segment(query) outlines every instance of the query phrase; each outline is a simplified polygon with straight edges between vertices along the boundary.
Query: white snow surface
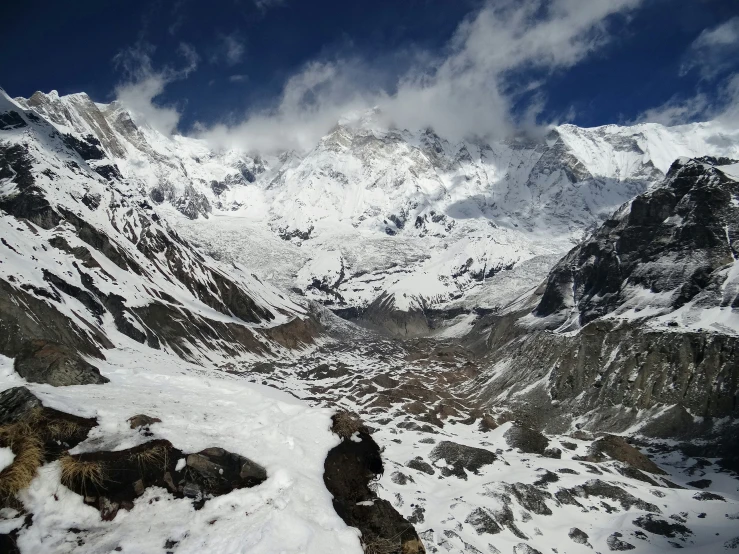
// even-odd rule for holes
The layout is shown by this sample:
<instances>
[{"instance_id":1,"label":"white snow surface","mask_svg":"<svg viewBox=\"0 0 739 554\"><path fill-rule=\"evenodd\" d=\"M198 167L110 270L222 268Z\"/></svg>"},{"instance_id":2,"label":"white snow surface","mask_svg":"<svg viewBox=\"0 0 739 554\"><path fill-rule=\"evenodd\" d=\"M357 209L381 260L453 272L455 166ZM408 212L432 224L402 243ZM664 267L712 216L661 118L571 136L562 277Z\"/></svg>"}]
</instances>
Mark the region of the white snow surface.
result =
<instances>
[{"instance_id":1,"label":"white snow surface","mask_svg":"<svg viewBox=\"0 0 739 554\"><path fill-rule=\"evenodd\" d=\"M268 479L260 485L208 500L198 512L188 499L175 499L165 489L148 488L129 513L121 509L113 521L103 522L97 509L84 504L81 497L60 484L59 462L43 465L28 490L19 495L26 509L34 514L33 525L21 531L17 543L24 553L88 553L111 552L120 546L123 552L149 553L162 551L165 541L178 541L177 553L316 553L338 552L362 554L357 531L346 526L333 509L331 498L323 483L323 465L327 452L340 441L331 431L330 410L314 408L284 392L196 367L132 342L129 347L106 352L107 362L100 364L102 373L112 381L104 386L55 387L26 383L13 372L10 359L3 358L1 389L25 384L48 406L84 417L97 417L99 424L75 451L126 449L156 437L166 439L187 453L217 446L251 459L267 468ZM125 421L139 412L162 419L161 423L151 427L154 437L146 438ZM81 534L70 533L70 528L85 529Z\"/></svg>"},{"instance_id":2,"label":"white snow surface","mask_svg":"<svg viewBox=\"0 0 739 554\"><path fill-rule=\"evenodd\" d=\"M10 447L0 447L0 472L4 470L4 469L12 464L15 457L15 455Z\"/></svg>"}]
</instances>

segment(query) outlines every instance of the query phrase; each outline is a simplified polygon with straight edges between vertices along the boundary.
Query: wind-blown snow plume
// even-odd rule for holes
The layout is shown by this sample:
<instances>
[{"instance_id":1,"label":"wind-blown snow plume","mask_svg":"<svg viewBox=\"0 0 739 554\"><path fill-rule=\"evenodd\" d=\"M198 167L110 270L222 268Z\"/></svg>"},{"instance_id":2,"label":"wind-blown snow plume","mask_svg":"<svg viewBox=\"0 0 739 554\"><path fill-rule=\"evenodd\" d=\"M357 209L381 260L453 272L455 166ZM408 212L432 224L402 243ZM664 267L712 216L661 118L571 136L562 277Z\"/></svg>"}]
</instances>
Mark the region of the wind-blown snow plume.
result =
<instances>
[{"instance_id":1,"label":"wind-blown snow plume","mask_svg":"<svg viewBox=\"0 0 739 554\"><path fill-rule=\"evenodd\" d=\"M152 64L151 55L153 51L152 46L141 43L130 49L120 52L114 60L123 69L127 79L115 89L116 98L136 116L157 130L168 135L175 131L179 122L180 114L177 108L170 106L162 106L154 103L154 99L161 95L168 84L176 80L184 78L197 68L199 57L193 48L185 43L180 44L180 52L185 60L185 65L179 69L167 67L161 70L155 70Z\"/></svg>"},{"instance_id":2,"label":"wind-blown snow plume","mask_svg":"<svg viewBox=\"0 0 739 554\"><path fill-rule=\"evenodd\" d=\"M613 16L627 13L639 5L641 0L594 1L562 0L546 3L540 0L522 2L489 3L459 26L442 55L417 54L415 63L387 89L377 89L377 74L383 72L363 59L314 61L286 81L279 103L271 109L246 115L244 121L231 125L223 124L201 130L200 135L220 147L238 147L263 150L309 149L346 113L377 106L388 124L404 128L430 127L443 136L454 139L476 136L498 138L511 132L522 120L513 113L514 104L526 103L523 110L531 120L535 118L540 97L526 100L552 72L577 64L609 41L609 24Z\"/></svg>"}]
</instances>

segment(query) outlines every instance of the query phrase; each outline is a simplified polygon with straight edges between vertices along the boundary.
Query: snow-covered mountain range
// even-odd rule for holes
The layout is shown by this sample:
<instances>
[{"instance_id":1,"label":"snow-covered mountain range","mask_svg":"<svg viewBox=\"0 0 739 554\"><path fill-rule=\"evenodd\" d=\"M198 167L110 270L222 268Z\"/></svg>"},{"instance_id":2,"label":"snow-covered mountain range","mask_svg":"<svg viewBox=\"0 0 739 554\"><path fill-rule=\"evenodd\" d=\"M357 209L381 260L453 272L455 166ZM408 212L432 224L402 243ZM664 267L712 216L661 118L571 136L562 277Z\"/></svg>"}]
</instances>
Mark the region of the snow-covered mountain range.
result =
<instances>
[{"instance_id":1,"label":"snow-covered mountain range","mask_svg":"<svg viewBox=\"0 0 739 554\"><path fill-rule=\"evenodd\" d=\"M373 111L342 120L311 151L270 156L235 151L213 152L204 141L180 136L165 137L116 102L97 105L85 94L64 95L38 93L17 103L47 119L83 149L93 141L103 154L87 160L90 167L113 181L123 181L171 214L180 232L215 253L248 266L261 278L362 318L365 322L405 335L428 334L434 325L429 309L453 309L466 314L473 308L497 309L543 279L552 263L620 206L662 179L675 158L708 155L739 157L738 133L713 122L671 127L648 123L627 127L611 125L588 130L565 124L537 136L520 136L493 143L478 141L450 143L428 129L418 131L382 129ZM493 278L495 287L480 286Z\"/></svg>"}]
</instances>

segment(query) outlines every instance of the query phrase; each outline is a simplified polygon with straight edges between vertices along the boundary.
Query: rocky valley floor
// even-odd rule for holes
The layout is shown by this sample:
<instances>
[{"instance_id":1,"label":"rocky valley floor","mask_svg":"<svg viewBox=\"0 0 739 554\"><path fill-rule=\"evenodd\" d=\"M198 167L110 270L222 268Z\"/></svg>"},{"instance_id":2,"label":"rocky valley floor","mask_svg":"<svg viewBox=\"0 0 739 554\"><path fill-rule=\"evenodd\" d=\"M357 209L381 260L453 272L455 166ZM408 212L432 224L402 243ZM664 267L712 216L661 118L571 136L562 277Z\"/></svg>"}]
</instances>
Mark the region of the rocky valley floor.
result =
<instances>
[{"instance_id":1,"label":"rocky valley floor","mask_svg":"<svg viewBox=\"0 0 739 554\"><path fill-rule=\"evenodd\" d=\"M525 420L503 409L481 409L462 386L479 371L478 360L454 341L386 339L367 332L322 310L316 315L331 332L315 344L269 360L215 360L212 367L196 366L134 343L112 352L100 367L109 384L62 387L28 384L14 372L11 359L3 358L2 387L27 386L49 407L78 416L97 418L97 425L72 453L132 449L154 440L168 440L181 452L195 452L216 446L242 454L268 469L265 483L208 500L201 508L164 487L149 487L127 507L101 519L100 509L60 483L61 461L45 464L20 498L23 510L3 509L0 530L12 534L22 552L319 552L362 552L357 533L336 516L321 478L326 454L339 440L329 430L331 413L343 409L359 413L380 447L385 472L370 486L413 524L428 552L509 553L662 552L673 547L700 553L726 551L739 545L739 479L716 459L684 455L676 442L639 440L638 429L622 438L579 431L548 437L526 426ZM132 430L126 420L139 412L160 420Z\"/></svg>"},{"instance_id":2,"label":"rocky valley floor","mask_svg":"<svg viewBox=\"0 0 739 554\"><path fill-rule=\"evenodd\" d=\"M647 553L679 547L689 552L719 552L739 546L739 481L736 474L721 467L716 459L685 456L674 442L638 440L638 431L625 434L627 440L639 446L638 450L619 439L613 450L602 445L613 436L573 430L565 435L545 437L505 410L483 410L468 398L463 385L480 370L472 355L450 341L394 341L372 337L339 321L343 341L330 341L290 361L222 368L246 378L287 390L316 405L335 406L355 411L375 430L374 437L382 448L386 471L377 484L378 495L391 501L415 526L429 552L577 553L628 550Z\"/></svg>"}]
</instances>

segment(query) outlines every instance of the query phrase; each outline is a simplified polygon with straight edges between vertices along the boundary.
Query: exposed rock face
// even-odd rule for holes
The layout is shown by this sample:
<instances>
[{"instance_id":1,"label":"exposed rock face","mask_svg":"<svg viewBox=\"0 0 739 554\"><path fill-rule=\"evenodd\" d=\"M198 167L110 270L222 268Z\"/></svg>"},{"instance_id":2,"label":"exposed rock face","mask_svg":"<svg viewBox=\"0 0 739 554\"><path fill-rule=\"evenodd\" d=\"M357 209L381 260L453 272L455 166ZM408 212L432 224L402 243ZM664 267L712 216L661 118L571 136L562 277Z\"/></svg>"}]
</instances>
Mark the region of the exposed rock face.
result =
<instances>
[{"instance_id":1,"label":"exposed rock face","mask_svg":"<svg viewBox=\"0 0 739 554\"><path fill-rule=\"evenodd\" d=\"M535 453L543 455L547 448L549 441L543 434L535 430L519 424L514 424L506 432L504 436L508 444L512 447L517 448L523 452L530 453Z\"/></svg>"},{"instance_id":2,"label":"exposed rock face","mask_svg":"<svg viewBox=\"0 0 739 554\"><path fill-rule=\"evenodd\" d=\"M677 537L684 538L693 534L691 530L681 523L674 521L669 522L652 514L639 517L633 521L635 525L650 533L672 538Z\"/></svg>"},{"instance_id":3,"label":"exposed rock face","mask_svg":"<svg viewBox=\"0 0 739 554\"><path fill-rule=\"evenodd\" d=\"M371 480L384 471L379 447L363 427L352 435L358 439L344 438L341 443L330 451L326 459L324 469L324 483L334 498L333 503L337 513L347 525L357 527L362 533L362 541L366 551L379 551L391 554L424 554L425 550L412 524L405 520L388 501L378 498L375 492L368 486ZM334 432L341 432L341 436L346 435L344 429L337 429L337 420L335 416L334 421ZM343 426L341 418L338 423Z\"/></svg>"},{"instance_id":4,"label":"exposed rock face","mask_svg":"<svg viewBox=\"0 0 739 554\"><path fill-rule=\"evenodd\" d=\"M39 383L45 383L55 386L98 384L105 384L110 380L101 375L98 369L84 359L72 349L59 344L41 340L34 340L26 343L14 360L14 370L28 381Z\"/></svg>"},{"instance_id":5,"label":"exposed rock face","mask_svg":"<svg viewBox=\"0 0 739 554\"><path fill-rule=\"evenodd\" d=\"M496 398L503 390L532 426L553 432L564 431L574 418L585 414L585 429L621 432L659 405L676 405L643 430L655 435L691 437L705 434L707 428L692 421L690 414L711 418L735 416L739 407L739 330L732 328L739 306L739 256L736 245L739 234L739 183L721 168L731 160L704 159L675 161L664 183L624 206L589 238L558 263L547 280L517 311L484 317L470 338L471 347L487 350L486 370L469 388L479 399ZM475 342L482 334L485 343Z\"/></svg>"},{"instance_id":6,"label":"exposed rock face","mask_svg":"<svg viewBox=\"0 0 739 554\"><path fill-rule=\"evenodd\" d=\"M402 310L396 308L392 297L386 294L380 296L372 302L362 314L360 320L391 335L405 337L414 337L427 335L430 327L423 305L414 306L410 309Z\"/></svg>"},{"instance_id":7,"label":"exposed rock face","mask_svg":"<svg viewBox=\"0 0 739 554\"><path fill-rule=\"evenodd\" d=\"M654 504L641 500L620 487L598 479L594 479L567 491L574 497L578 497L587 498L592 496L600 498L605 498L619 503L623 510L627 510L634 508L657 513L661 513L659 508ZM563 489L558 492L558 496L562 491L567 489Z\"/></svg>"},{"instance_id":8,"label":"exposed rock face","mask_svg":"<svg viewBox=\"0 0 739 554\"><path fill-rule=\"evenodd\" d=\"M540 317L553 316L547 326L551 328L569 321L568 325L582 325L615 311L623 312L630 308L660 307L664 311L676 310L693 301L703 307L714 305L739 308L739 292L733 287L726 291L721 285L729 278L726 269L739 255L739 208L732 200L739 195L739 184L716 167L717 159L705 158L690 161L679 160L671 167L664 185L637 197L622 208L585 242L570 252L551 272L535 314ZM653 297L644 302L636 297L640 291L649 291ZM574 320L570 313L573 308Z\"/></svg>"}]
</instances>

